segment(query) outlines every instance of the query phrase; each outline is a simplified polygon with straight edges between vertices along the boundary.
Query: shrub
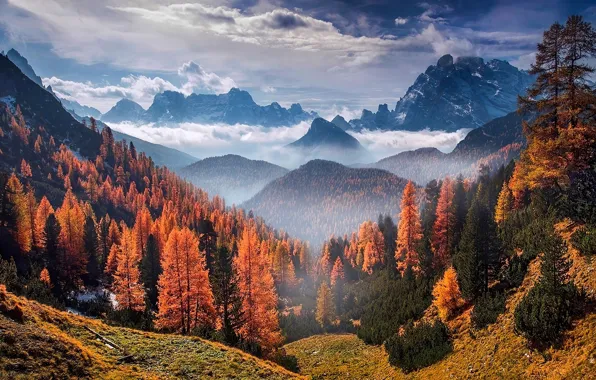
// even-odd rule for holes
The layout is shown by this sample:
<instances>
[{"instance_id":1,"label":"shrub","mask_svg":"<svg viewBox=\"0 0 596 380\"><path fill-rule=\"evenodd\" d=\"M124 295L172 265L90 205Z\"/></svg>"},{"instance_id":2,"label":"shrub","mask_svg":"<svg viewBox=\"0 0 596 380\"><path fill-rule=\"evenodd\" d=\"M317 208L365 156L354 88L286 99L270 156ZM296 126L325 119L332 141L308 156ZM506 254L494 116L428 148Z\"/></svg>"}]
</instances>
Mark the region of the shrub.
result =
<instances>
[{"instance_id":1,"label":"shrub","mask_svg":"<svg viewBox=\"0 0 596 380\"><path fill-rule=\"evenodd\" d=\"M572 244L582 255L587 256L593 256L596 252L596 226L588 225L590 226L585 226L579 229L573 234L572 239Z\"/></svg>"},{"instance_id":2,"label":"shrub","mask_svg":"<svg viewBox=\"0 0 596 380\"><path fill-rule=\"evenodd\" d=\"M507 268L503 271L503 280L507 283L510 288L517 288L522 284L527 272L528 264L528 260L522 256L516 256L518 255L512 257Z\"/></svg>"},{"instance_id":3,"label":"shrub","mask_svg":"<svg viewBox=\"0 0 596 380\"><path fill-rule=\"evenodd\" d=\"M286 354L285 350L281 349L276 351L271 355L267 358L270 360L285 368L286 369L295 373L299 373L299 369L298 360L295 356Z\"/></svg>"},{"instance_id":4,"label":"shrub","mask_svg":"<svg viewBox=\"0 0 596 380\"><path fill-rule=\"evenodd\" d=\"M385 348L389 356L389 363L400 368L406 373L426 367L439 361L452 351L452 345L447 327L441 321L436 321L434 324L426 323L421 324L415 327L411 323L406 327L402 335L396 334L390 338L385 343Z\"/></svg>"},{"instance_id":5,"label":"shrub","mask_svg":"<svg viewBox=\"0 0 596 380\"><path fill-rule=\"evenodd\" d=\"M506 305L506 298L504 294L500 292L486 292L477 299L471 314L471 322L476 329L481 329L490 324L495 323L499 315L505 311Z\"/></svg>"},{"instance_id":6,"label":"shrub","mask_svg":"<svg viewBox=\"0 0 596 380\"><path fill-rule=\"evenodd\" d=\"M565 284L560 286L556 291L552 291L544 282L540 282L534 286L519 304L516 309L514 314L515 320L515 331L528 339L533 345L540 346L549 346L556 343L563 331L569 328L571 324L572 318L578 309L578 304L579 296L577 290L573 284Z\"/></svg>"}]
</instances>

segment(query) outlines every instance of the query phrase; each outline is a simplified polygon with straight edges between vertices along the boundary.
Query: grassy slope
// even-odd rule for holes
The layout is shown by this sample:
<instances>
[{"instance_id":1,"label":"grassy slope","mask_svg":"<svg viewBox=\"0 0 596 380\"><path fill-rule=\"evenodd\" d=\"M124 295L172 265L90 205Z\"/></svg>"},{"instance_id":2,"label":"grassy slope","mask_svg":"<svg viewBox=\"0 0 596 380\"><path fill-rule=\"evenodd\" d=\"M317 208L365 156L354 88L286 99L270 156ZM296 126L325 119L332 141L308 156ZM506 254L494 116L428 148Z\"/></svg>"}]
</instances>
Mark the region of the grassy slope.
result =
<instances>
[{"instance_id":1,"label":"grassy slope","mask_svg":"<svg viewBox=\"0 0 596 380\"><path fill-rule=\"evenodd\" d=\"M514 333L513 310L538 278L540 264L537 260L532 263L523 285L508 297L507 310L496 323L481 331L471 331L470 326L470 308L448 323L454 337L454 351L440 362L416 372L406 375L399 370L388 365L386 355L381 347L366 346L355 335L322 335L301 340L285 346L287 353L297 356L301 372L314 378L337 379L357 379L366 378L375 379L480 378L581 379L596 378L596 314L592 304L587 314L575 321L571 330L567 332L561 347L541 353L528 349L523 338ZM594 269L596 260L588 261L572 249L570 253L573 263L570 273L575 283L586 291L589 296L594 297L596 277ZM423 318L434 318L437 312L430 307ZM566 225L562 224L557 226L563 236L567 237Z\"/></svg>"},{"instance_id":2,"label":"grassy slope","mask_svg":"<svg viewBox=\"0 0 596 380\"><path fill-rule=\"evenodd\" d=\"M196 338L172 335L149 333L123 328L111 327L98 320L90 319L63 312L7 293L0 285L0 378L98 378L115 379L138 378L249 378L286 379L298 376L274 364L261 360L235 349ZM107 346L83 327L88 326L128 350L136 358L131 364L118 364L117 359L122 356L120 352Z\"/></svg>"}]
</instances>

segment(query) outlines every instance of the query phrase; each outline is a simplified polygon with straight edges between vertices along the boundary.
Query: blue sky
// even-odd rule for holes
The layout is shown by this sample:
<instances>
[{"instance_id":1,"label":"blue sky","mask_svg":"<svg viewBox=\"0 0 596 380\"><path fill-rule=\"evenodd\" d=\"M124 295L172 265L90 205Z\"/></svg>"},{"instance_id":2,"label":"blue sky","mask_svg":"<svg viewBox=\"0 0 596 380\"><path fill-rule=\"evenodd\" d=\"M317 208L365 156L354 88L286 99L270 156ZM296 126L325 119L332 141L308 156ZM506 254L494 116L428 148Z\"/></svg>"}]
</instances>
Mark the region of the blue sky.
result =
<instances>
[{"instance_id":1,"label":"blue sky","mask_svg":"<svg viewBox=\"0 0 596 380\"><path fill-rule=\"evenodd\" d=\"M564 22L569 14L581 14L590 21L596 21L596 8L593 1L462 1L324 0L159 1L123 0L0 0L0 49L16 48L27 58L40 76L58 92L105 111L124 95L147 107L156 93L169 89L190 93L222 93L234 86L249 90L258 103L280 102L283 106L298 102L325 115L339 112L353 117L363 108L375 109L379 103L389 103L391 109L420 72L446 52L456 56L471 55L508 60L519 67L528 68L543 30L556 21Z\"/></svg>"}]
</instances>

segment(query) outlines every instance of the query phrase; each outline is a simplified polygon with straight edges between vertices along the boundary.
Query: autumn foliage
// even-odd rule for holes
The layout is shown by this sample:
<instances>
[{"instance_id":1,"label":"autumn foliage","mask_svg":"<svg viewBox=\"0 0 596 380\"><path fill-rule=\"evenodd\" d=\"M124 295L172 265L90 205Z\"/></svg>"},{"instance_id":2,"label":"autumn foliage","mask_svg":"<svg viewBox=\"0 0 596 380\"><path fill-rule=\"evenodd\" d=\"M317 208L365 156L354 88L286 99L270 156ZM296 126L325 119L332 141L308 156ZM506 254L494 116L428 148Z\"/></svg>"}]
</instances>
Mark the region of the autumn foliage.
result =
<instances>
[{"instance_id":1,"label":"autumn foliage","mask_svg":"<svg viewBox=\"0 0 596 380\"><path fill-rule=\"evenodd\" d=\"M400 219L399 218L397 245L395 256L398 270L403 274L408 266L416 273L420 272L420 261L417 250L422 238L422 230L416 198L416 188L411 180L406 186L402 195Z\"/></svg>"},{"instance_id":2,"label":"autumn foliage","mask_svg":"<svg viewBox=\"0 0 596 380\"><path fill-rule=\"evenodd\" d=\"M462 307L464 303L457 280L457 273L453 267L449 267L445 272L442 278L438 281L433 289L433 303L437 308L440 318L444 320L451 318L458 309Z\"/></svg>"},{"instance_id":3,"label":"autumn foliage","mask_svg":"<svg viewBox=\"0 0 596 380\"><path fill-rule=\"evenodd\" d=\"M431 240L434 257L433 264L436 268L443 268L449 261L452 255L453 243L453 233L455 218L452 205L454 196L453 181L448 177L443 180L441 188L436 211L436 219L433 227L432 242Z\"/></svg>"}]
</instances>

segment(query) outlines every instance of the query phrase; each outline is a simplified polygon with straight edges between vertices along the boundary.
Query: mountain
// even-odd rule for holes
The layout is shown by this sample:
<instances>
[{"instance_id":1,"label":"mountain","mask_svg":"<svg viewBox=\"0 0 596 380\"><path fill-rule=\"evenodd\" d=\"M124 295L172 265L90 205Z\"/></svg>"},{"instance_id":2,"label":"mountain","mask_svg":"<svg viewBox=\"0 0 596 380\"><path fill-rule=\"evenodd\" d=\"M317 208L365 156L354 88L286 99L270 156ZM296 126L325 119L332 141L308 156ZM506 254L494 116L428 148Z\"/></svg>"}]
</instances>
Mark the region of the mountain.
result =
<instances>
[{"instance_id":1,"label":"mountain","mask_svg":"<svg viewBox=\"0 0 596 380\"><path fill-rule=\"evenodd\" d=\"M58 141L63 141L74 151L90 157L95 157L100 148L101 140L98 135L75 120L69 112L65 110L59 100L52 94L27 77L14 63L5 56L0 55L0 102L5 103L13 113L18 105L30 128L41 126ZM13 149L9 146L2 149L5 153ZM12 158L20 160L17 154Z\"/></svg>"},{"instance_id":2,"label":"mountain","mask_svg":"<svg viewBox=\"0 0 596 380\"><path fill-rule=\"evenodd\" d=\"M116 104L112 110L102 116L102 120L116 123L124 121L165 123L170 122L224 123L232 125L238 123L271 127L294 125L300 122L310 120L317 116L315 112L305 112L299 104L292 104L288 110L275 102L267 106L260 106L255 103L252 97L248 92L233 87L228 93L219 95L205 94L192 94L188 96L174 91L165 91L155 96L152 104L146 111L142 111L140 106L128 103L121 105L122 100Z\"/></svg>"},{"instance_id":3,"label":"mountain","mask_svg":"<svg viewBox=\"0 0 596 380\"><path fill-rule=\"evenodd\" d=\"M376 113L364 109L360 119L351 120L350 124L357 130L362 129L404 130L417 131L424 129L454 131L465 128L471 129L480 127L491 120L508 114L517 108L517 96L525 92L534 80L533 76L511 65L506 61L494 59L486 62L481 57L459 57L455 61L451 55L445 55L439 59L436 65L429 66L425 72L419 75L415 82L407 91L404 97L398 101L394 110L389 110L386 104L380 105Z\"/></svg>"},{"instance_id":4,"label":"mountain","mask_svg":"<svg viewBox=\"0 0 596 380\"><path fill-rule=\"evenodd\" d=\"M76 101L72 100L60 99L61 102L66 110L70 112L71 114L74 113L80 116L84 117L88 116L97 119L101 116L101 112L93 107L82 105ZM48 91L51 91L51 87L48 87Z\"/></svg>"},{"instance_id":5,"label":"mountain","mask_svg":"<svg viewBox=\"0 0 596 380\"><path fill-rule=\"evenodd\" d=\"M145 111L140 105L133 101L128 99L121 99L107 112L101 116L101 120L105 122L109 122L118 123L125 121L138 122L144 117Z\"/></svg>"},{"instance_id":6,"label":"mountain","mask_svg":"<svg viewBox=\"0 0 596 380\"><path fill-rule=\"evenodd\" d=\"M249 199L262 189L270 182L288 173L288 169L260 160L251 160L237 155L230 154L222 156L205 158L177 171L179 175L206 191L211 195L218 195L224 198L228 204L238 204Z\"/></svg>"},{"instance_id":7,"label":"mountain","mask_svg":"<svg viewBox=\"0 0 596 380\"><path fill-rule=\"evenodd\" d=\"M334 118L331 122L340 128L345 131L348 130L352 129L351 125L340 115L338 115L334 117Z\"/></svg>"},{"instance_id":8,"label":"mountain","mask_svg":"<svg viewBox=\"0 0 596 380\"><path fill-rule=\"evenodd\" d=\"M27 77L40 86L44 88L41 78L37 76L32 67L28 62L26 58L22 56L19 52L14 49L10 49L6 54L6 57L18 67Z\"/></svg>"},{"instance_id":9,"label":"mountain","mask_svg":"<svg viewBox=\"0 0 596 380\"><path fill-rule=\"evenodd\" d=\"M494 168L507 163L513 158L517 158L522 147L526 143L523 135L522 124L523 117L515 111L503 117L497 118L474 130L470 131L464 139L460 141L452 152L447 154L442 152L435 148L423 148L413 151L402 152L396 155L385 158L369 166L389 171L401 177L411 179L422 185L433 179L462 174L466 176L474 176L480 165L484 164Z\"/></svg>"},{"instance_id":10,"label":"mountain","mask_svg":"<svg viewBox=\"0 0 596 380\"><path fill-rule=\"evenodd\" d=\"M300 238L308 239L314 244L318 244L332 235L342 235L358 229L359 224L366 220L377 220L379 213L395 215L399 207L401 194L407 181L383 170L367 168L350 168L334 162L321 160L313 160L269 184L252 198L241 205L244 209L253 211L264 218L273 226Z\"/></svg>"},{"instance_id":11,"label":"mountain","mask_svg":"<svg viewBox=\"0 0 596 380\"><path fill-rule=\"evenodd\" d=\"M286 146L287 150L293 152L310 159L323 158L348 164L365 161L368 156L366 149L360 144L358 140L333 123L327 121L321 118L315 118L306 134L296 141Z\"/></svg>"}]
</instances>

